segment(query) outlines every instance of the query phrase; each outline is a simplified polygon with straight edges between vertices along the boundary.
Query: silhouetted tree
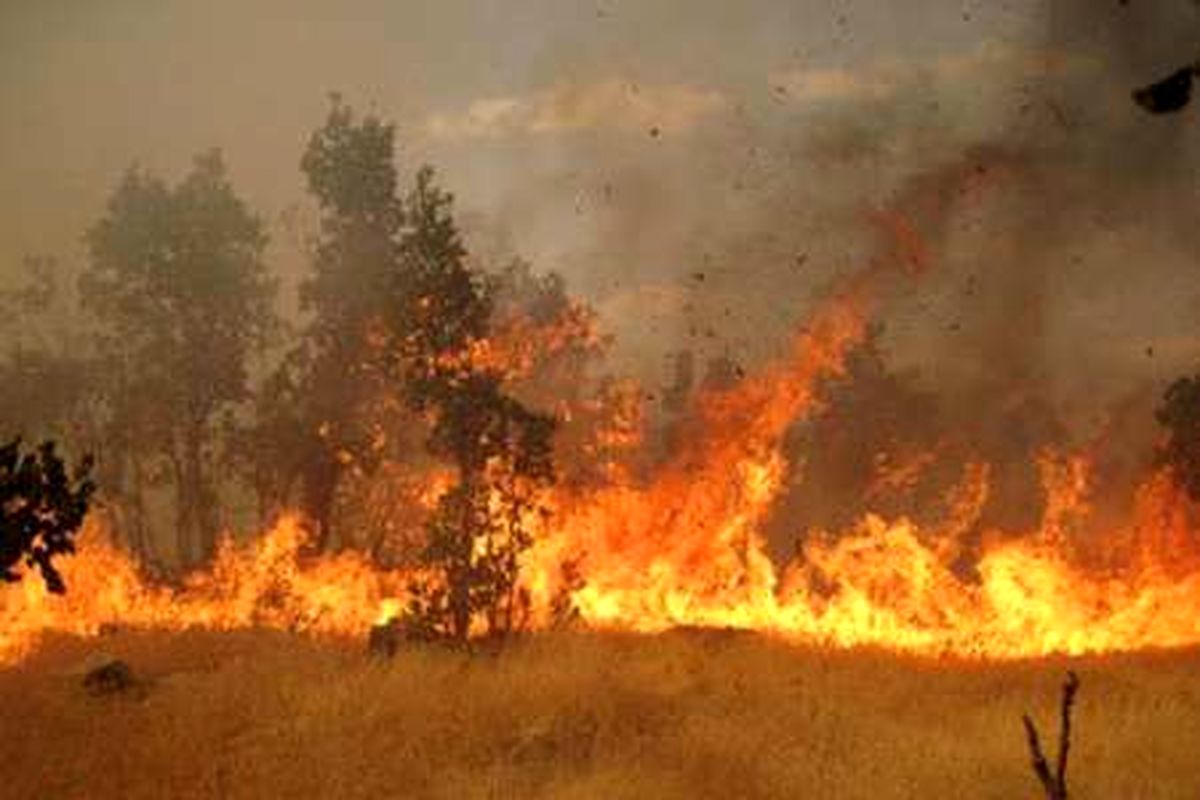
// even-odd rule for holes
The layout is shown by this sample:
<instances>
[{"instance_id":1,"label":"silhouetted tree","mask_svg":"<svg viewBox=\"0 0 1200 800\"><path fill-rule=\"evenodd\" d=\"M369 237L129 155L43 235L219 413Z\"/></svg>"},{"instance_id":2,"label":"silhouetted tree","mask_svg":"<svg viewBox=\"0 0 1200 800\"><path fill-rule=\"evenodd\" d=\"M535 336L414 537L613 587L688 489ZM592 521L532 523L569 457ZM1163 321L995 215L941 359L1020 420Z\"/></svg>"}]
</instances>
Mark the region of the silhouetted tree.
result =
<instances>
[{"instance_id":1,"label":"silhouetted tree","mask_svg":"<svg viewBox=\"0 0 1200 800\"><path fill-rule=\"evenodd\" d=\"M855 522L865 500L872 510L891 515L917 515L939 510L938 499L948 486L944 477L921 468L899 484L880 493L881 470L908 462L921 463L920 456L938 443L940 433L935 398L919 388L912 376L894 371L888 364L882 341L883 327L872 325L863 344L847 357L845 378L830 382L824 389L827 400L819 412L791 429L785 444L794 473L771 525L778 542L794 536L797 529L815 528L841 530ZM958 479L958 464L952 472L951 480Z\"/></svg>"},{"instance_id":2,"label":"silhouetted tree","mask_svg":"<svg viewBox=\"0 0 1200 800\"><path fill-rule=\"evenodd\" d=\"M612 343L612 337L600 334L595 310L569 292L565 279L556 272L536 273L528 262L517 258L486 278L491 307L490 336L498 340L500 350L509 352L504 388L506 393L530 407L551 410L559 422L555 434L555 480L577 484L591 483L606 474L613 464L612 416L615 384L599 377L594 371Z\"/></svg>"},{"instance_id":3,"label":"silhouetted tree","mask_svg":"<svg viewBox=\"0 0 1200 800\"><path fill-rule=\"evenodd\" d=\"M21 439L15 439L0 447L0 579L13 583L21 578L17 568L23 559L27 567L38 569L48 589L61 594L65 587L61 576L52 563L53 557L74 552L73 537L82 524L94 486L88 476L92 466L91 457L85 458L70 476L52 441L43 442L34 452L22 452Z\"/></svg>"},{"instance_id":4,"label":"silhouetted tree","mask_svg":"<svg viewBox=\"0 0 1200 800\"><path fill-rule=\"evenodd\" d=\"M104 391L112 440L121 443L119 457L127 461L139 503L144 486L164 474L174 488L178 553L185 562L206 556L213 547L218 521L218 487L212 466L218 444L216 432L222 416L249 398L248 358L264 346L276 323L271 304L275 287L261 259L266 240L261 223L233 191L218 150L197 156L190 174L174 187L139 169L130 169L111 197L104 217L88 232L91 262L81 281L82 298L103 326L98 345L107 381Z\"/></svg>"},{"instance_id":5,"label":"silhouetted tree","mask_svg":"<svg viewBox=\"0 0 1200 800\"><path fill-rule=\"evenodd\" d=\"M589 380L589 372L612 342L611 337L599 335L596 310L569 293L565 279L557 272L537 273L527 261L517 258L486 278L491 308L489 323L490 334L502 340L510 351L521 353L512 366L518 371L507 376L507 389L516 396L539 407L557 407L577 411L594 387Z\"/></svg>"}]
</instances>

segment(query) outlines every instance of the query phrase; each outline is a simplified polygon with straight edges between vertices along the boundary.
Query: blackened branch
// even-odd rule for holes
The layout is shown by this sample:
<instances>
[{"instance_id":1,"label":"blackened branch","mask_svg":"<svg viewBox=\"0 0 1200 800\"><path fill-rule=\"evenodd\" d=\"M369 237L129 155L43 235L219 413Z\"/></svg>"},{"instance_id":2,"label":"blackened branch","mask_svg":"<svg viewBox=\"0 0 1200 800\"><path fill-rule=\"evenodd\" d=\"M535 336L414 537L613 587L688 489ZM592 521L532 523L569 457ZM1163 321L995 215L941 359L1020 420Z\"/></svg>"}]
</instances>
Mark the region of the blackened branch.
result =
<instances>
[{"instance_id":1,"label":"blackened branch","mask_svg":"<svg viewBox=\"0 0 1200 800\"><path fill-rule=\"evenodd\" d=\"M1066 798L1066 774L1070 741L1071 715L1072 708L1079 685L1079 679L1073 671L1068 671L1066 680L1063 686L1063 691L1061 707L1059 752L1056 767L1056 780L1061 793L1060 798Z\"/></svg>"},{"instance_id":2,"label":"blackened branch","mask_svg":"<svg viewBox=\"0 0 1200 800\"><path fill-rule=\"evenodd\" d=\"M1050 771L1048 763L1043 753L1036 728L1030 716L1026 714L1023 719L1032 761L1033 770L1046 792L1046 796L1052 800L1057 800L1057 783Z\"/></svg>"},{"instance_id":3,"label":"blackened branch","mask_svg":"<svg viewBox=\"0 0 1200 800\"><path fill-rule=\"evenodd\" d=\"M1047 800L1067 800L1066 774L1070 744L1071 712L1080 681L1074 672L1068 672L1063 688L1061 708L1059 747L1055 770L1052 774L1047 758L1044 754L1036 727L1029 714L1023 715L1023 721L1031 757L1032 768L1044 790Z\"/></svg>"}]
</instances>

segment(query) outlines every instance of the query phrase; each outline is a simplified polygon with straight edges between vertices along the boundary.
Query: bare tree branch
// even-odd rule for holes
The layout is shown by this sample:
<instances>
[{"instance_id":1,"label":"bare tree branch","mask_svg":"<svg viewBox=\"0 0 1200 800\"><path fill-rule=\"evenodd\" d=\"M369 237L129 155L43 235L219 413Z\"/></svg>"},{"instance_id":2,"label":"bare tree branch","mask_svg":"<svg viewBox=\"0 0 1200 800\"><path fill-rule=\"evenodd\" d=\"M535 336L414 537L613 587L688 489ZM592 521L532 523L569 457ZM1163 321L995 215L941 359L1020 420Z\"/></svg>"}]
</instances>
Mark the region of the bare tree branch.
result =
<instances>
[{"instance_id":1,"label":"bare tree branch","mask_svg":"<svg viewBox=\"0 0 1200 800\"><path fill-rule=\"evenodd\" d=\"M1060 729L1059 746L1055 769L1052 773L1047 759L1042 748L1038 732L1032 718L1027 714L1022 717L1031 758L1031 767L1043 788L1047 800L1068 800L1066 774L1070 744L1071 712L1080 681L1074 672L1068 672L1063 688L1060 710Z\"/></svg>"}]
</instances>

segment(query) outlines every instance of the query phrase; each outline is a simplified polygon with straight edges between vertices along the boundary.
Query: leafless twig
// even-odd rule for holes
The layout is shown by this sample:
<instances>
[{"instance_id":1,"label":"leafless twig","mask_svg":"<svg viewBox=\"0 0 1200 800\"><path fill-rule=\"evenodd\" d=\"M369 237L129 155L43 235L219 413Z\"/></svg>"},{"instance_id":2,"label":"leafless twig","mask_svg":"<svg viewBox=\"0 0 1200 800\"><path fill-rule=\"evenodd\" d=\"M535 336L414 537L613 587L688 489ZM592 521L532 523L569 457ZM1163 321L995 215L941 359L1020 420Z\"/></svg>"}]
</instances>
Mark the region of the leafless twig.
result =
<instances>
[{"instance_id":1,"label":"leafless twig","mask_svg":"<svg viewBox=\"0 0 1200 800\"><path fill-rule=\"evenodd\" d=\"M1035 724L1029 714L1023 715L1023 721L1032 760L1032 768L1044 790L1047 800L1067 800L1066 774L1070 744L1071 711L1079 685L1078 676L1073 672L1068 672L1062 695L1059 746L1055 769L1052 773L1047 759L1043 751Z\"/></svg>"}]
</instances>

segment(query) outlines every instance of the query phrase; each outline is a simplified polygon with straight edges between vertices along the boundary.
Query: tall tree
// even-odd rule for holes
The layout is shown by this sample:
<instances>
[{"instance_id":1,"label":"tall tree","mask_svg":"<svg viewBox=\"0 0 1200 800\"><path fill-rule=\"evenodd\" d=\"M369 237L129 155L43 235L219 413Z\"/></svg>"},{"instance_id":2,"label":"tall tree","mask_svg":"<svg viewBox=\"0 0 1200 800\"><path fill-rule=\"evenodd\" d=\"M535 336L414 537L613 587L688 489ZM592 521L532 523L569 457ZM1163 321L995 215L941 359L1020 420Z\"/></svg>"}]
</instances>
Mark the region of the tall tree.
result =
<instances>
[{"instance_id":1,"label":"tall tree","mask_svg":"<svg viewBox=\"0 0 1200 800\"><path fill-rule=\"evenodd\" d=\"M467 265L467 253L452 214L453 197L436 186L432 169L420 169L406 205L412 224L403 241L410 291L405 335L390 352L406 377L406 395L413 408L435 418L428 442L430 451L455 465L458 481L443 497L427 529L428 540L422 558L433 579L415 586L405 622L411 636L465 642L478 626L488 635L503 636L519 626L523 600L518 590L519 557L532 543L531 518L538 513L538 490L553 478L553 417L528 408L506 391L502 367L476 364L470 356L472 344L488 336L497 286Z\"/></svg>"},{"instance_id":2,"label":"tall tree","mask_svg":"<svg viewBox=\"0 0 1200 800\"><path fill-rule=\"evenodd\" d=\"M125 437L120 457L129 460L139 496L146 476L165 473L174 490L178 555L186 563L210 554L218 525L218 484L212 465L218 447L217 428L221 417L249 398L248 360L265 343L276 325L272 307L274 285L261 258L267 240L260 221L236 194L227 176L219 150L198 155L189 174L174 187L138 168L129 169L109 201L105 215L89 232L90 264L81 281L82 296L103 327L99 347L111 379L105 391L112 429Z\"/></svg>"},{"instance_id":3,"label":"tall tree","mask_svg":"<svg viewBox=\"0 0 1200 800\"><path fill-rule=\"evenodd\" d=\"M285 496L293 483L299 483L301 505L316 528L318 548L325 549L332 542L333 510L339 484L349 466L371 469L381 457L388 440L384 420L392 382L383 367L385 342L393 338L386 327L404 316L388 308L397 304L397 292L404 292L400 254L405 215L397 190L393 127L370 115L360 120L336 95L324 124L312 136L300 164L320 211L320 234L315 253L313 274L301 287L301 305L312 317L301 343L285 360L270 383L273 394L260 407L260 431L276 442L287 442L297 458L267 469L277 474L272 482Z\"/></svg>"},{"instance_id":4,"label":"tall tree","mask_svg":"<svg viewBox=\"0 0 1200 800\"><path fill-rule=\"evenodd\" d=\"M425 634L464 639L480 614L491 631L503 631L515 624L517 557L529 545L528 518L535 504L536 488L550 478L552 419L525 407L505 391L502 371L472 363L472 346L489 335L495 285L472 267L452 212L453 197L438 186L432 168L419 169L409 190L400 195L392 126L370 115L360 119L335 96L329 115L310 140L301 165L322 214L312 276L302 287L302 303L312 318L300 345L285 361L270 384L276 399L266 402L259 426L279 441L296 441L295 473L268 482L285 490L295 479L300 485L302 503L318 530L317 547L329 547L338 488L349 469L372 471L384 458L396 458L404 427L428 429L428 452L455 465L459 481L442 499L429 527L424 562L443 579L414 596L412 624Z\"/></svg>"},{"instance_id":5,"label":"tall tree","mask_svg":"<svg viewBox=\"0 0 1200 800\"><path fill-rule=\"evenodd\" d=\"M490 308L481 281L464 263L465 250L446 210L452 198L436 186L431 168L420 169L410 190L401 196L395 158L394 127L371 114L360 118L335 95L326 120L310 139L300 165L320 212L320 232L313 258L313 274L301 287L302 310L312 315L300 343L279 367L269 384L272 394L261 403L258 433L274 443L262 451L278 450L283 444L298 456L263 468L264 483L283 496L296 484L301 505L316 529L316 546L322 550L334 542L334 504L348 471L369 473L411 438L404 429L416 427L423 403L414 401L423 372L411 369L414 359L427 363L485 333Z\"/></svg>"}]
</instances>

